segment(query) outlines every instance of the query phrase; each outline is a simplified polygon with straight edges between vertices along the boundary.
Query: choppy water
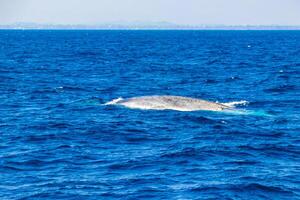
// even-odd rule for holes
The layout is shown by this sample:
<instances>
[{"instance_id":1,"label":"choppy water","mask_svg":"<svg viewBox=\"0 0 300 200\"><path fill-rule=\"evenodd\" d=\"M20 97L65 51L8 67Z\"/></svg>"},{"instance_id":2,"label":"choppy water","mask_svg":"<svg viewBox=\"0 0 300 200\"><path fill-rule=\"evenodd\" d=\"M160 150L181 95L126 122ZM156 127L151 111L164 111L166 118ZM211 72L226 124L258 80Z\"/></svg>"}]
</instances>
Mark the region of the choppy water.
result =
<instances>
[{"instance_id":1,"label":"choppy water","mask_svg":"<svg viewBox=\"0 0 300 200\"><path fill-rule=\"evenodd\" d=\"M0 31L0 199L230 199L300 199L300 51L300 31ZM199 111L193 112L139 110L103 104L119 97L127 98L143 95L177 95L227 103L247 101L246 105L240 105L241 113L228 113Z\"/></svg>"}]
</instances>

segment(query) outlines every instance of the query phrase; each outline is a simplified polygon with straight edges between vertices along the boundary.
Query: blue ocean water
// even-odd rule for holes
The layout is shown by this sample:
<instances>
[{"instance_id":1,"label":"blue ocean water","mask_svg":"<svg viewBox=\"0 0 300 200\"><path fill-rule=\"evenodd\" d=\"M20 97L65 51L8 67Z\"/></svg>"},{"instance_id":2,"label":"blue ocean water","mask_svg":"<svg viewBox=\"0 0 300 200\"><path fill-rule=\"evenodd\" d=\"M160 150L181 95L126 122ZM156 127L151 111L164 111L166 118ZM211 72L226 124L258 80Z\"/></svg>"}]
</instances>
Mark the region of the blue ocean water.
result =
<instances>
[{"instance_id":1,"label":"blue ocean water","mask_svg":"<svg viewBox=\"0 0 300 200\"><path fill-rule=\"evenodd\" d=\"M0 36L0 199L300 199L300 31L294 31L22 31L2 30ZM232 113L197 111L193 112L140 110L102 104L120 97L126 98L146 95L178 95L222 102L248 101L239 108L248 112Z\"/></svg>"}]
</instances>

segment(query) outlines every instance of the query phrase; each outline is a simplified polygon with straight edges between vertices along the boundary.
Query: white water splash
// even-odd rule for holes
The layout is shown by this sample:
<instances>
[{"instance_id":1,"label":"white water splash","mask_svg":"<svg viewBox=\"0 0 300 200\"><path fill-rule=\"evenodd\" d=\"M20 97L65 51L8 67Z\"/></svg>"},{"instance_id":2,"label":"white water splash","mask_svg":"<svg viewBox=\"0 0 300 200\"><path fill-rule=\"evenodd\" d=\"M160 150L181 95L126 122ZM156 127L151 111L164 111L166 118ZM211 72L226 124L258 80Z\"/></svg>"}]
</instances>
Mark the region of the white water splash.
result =
<instances>
[{"instance_id":1,"label":"white water splash","mask_svg":"<svg viewBox=\"0 0 300 200\"><path fill-rule=\"evenodd\" d=\"M118 97L120 98L114 99L113 100L106 103L103 105L112 105L116 104L124 99L122 97Z\"/></svg>"},{"instance_id":2,"label":"white water splash","mask_svg":"<svg viewBox=\"0 0 300 200\"><path fill-rule=\"evenodd\" d=\"M234 108L236 105L245 105L249 104L249 102L244 100L240 100L242 101L237 101L225 103L220 103L226 106Z\"/></svg>"}]
</instances>

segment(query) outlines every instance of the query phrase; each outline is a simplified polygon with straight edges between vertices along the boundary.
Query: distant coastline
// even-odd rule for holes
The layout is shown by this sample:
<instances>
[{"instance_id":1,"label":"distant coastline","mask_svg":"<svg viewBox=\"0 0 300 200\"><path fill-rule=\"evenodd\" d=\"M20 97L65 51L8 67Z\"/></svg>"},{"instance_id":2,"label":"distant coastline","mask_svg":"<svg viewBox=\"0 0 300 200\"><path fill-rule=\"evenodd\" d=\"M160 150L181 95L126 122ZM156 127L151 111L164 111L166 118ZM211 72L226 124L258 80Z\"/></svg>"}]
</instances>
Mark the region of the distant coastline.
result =
<instances>
[{"instance_id":1,"label":"distant coastline","mask_svg":"<svg viewBox=\"0 0 300 200\"><path fill-rule=\"evenodd\" d=\"M143 22L135 23L112 23L93 25L71 24L47 24L29 23L25 23L17 23L4 25L0 25L0 29L25 30L300 30L300 26L293 26L271 25L196 25L198 26L192 25L181 25L165 22L141 23Z\"/></svg>"}]
</instances>

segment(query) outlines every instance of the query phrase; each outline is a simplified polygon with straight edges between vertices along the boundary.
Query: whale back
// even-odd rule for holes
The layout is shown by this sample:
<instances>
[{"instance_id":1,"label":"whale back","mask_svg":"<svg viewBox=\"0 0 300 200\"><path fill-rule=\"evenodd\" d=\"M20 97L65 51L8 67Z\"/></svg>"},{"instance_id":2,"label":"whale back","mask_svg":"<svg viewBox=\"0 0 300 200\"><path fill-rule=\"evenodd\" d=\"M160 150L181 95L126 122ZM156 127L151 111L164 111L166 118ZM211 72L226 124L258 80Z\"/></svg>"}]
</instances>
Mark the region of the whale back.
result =
<instances>
[{"instance_id":1,"label":"whale back","mask_svg":"<svg viewBox=\"0 0 300 200\"><path fill-rule=\"evenodd\" d=\"M230 107L218 103L210 102L205 100L193 98L177 96L169 96L165 95L167 96L147 96L135 97L121 100L117 104L125 106L131 108L144 109L163 110L168 109L172 110L187 111L206 110L211 111L219 111L230 108Z\"/></svg>"}]
</instances>

